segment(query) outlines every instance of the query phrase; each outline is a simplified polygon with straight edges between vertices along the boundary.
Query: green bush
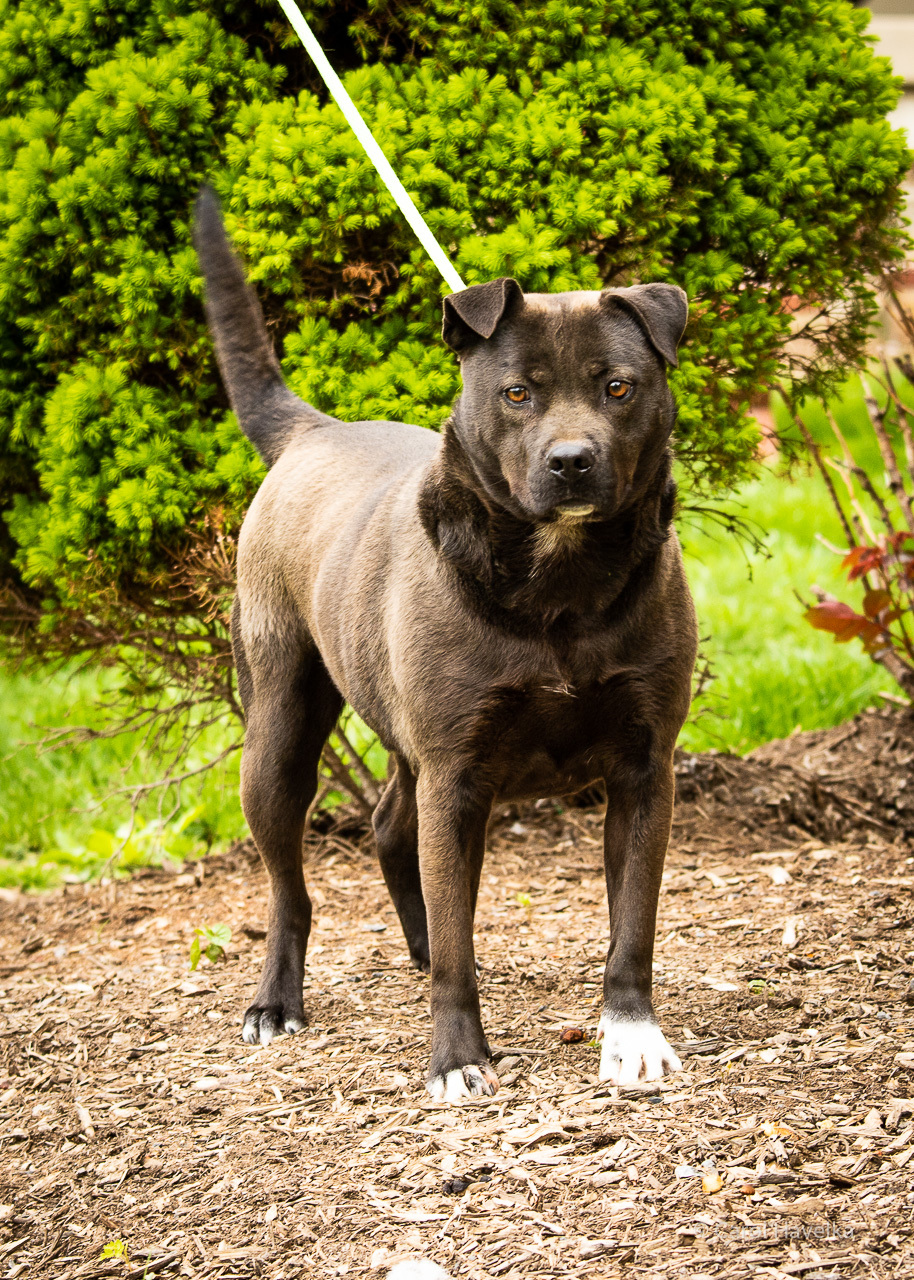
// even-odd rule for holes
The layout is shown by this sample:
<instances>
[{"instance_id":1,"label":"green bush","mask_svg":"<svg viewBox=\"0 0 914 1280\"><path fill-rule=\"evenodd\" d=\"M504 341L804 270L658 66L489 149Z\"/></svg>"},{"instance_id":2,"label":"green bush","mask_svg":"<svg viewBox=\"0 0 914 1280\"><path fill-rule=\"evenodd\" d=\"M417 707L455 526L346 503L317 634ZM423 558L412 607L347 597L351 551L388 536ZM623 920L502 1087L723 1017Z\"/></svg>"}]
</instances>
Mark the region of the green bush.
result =
<instances>
[{"instance_id":1,"label":"green bush","mask_svg":"<svg viewBox=\"0 0 914 1280\"><path fill-rule=\"evenodd\" d=\"M459 387L456 363L437 338L443 286L272 4L231 0L0 0L0 499L5 515L0 550L6 621L50 652L90 646L109 655L124 636L155 659L178 637L186 655L223 644L233 536L262 472L218 388L189 228L191 198L204 178L222 192L229 228L255 280L292 387L315 404L344 418L389 417L440 426ZM746 412L750 397L782 372L792 304L800 298L823 311L798 373L807 389L823 393L861 352L874 304L869 280L897 260L905 238L897 219L909 153L885 120L899 86L862 35L865 18L842 0L686 0L664 4L641 0L391 4L323 1L304 8L396 169L468 283L511 273L529 290L591 288L638 279L680 282L694 305L681 367L672 378L680 410L678 441L687 485L713 492L749 473L757 430Z\"/></svg>"}]
</instances>

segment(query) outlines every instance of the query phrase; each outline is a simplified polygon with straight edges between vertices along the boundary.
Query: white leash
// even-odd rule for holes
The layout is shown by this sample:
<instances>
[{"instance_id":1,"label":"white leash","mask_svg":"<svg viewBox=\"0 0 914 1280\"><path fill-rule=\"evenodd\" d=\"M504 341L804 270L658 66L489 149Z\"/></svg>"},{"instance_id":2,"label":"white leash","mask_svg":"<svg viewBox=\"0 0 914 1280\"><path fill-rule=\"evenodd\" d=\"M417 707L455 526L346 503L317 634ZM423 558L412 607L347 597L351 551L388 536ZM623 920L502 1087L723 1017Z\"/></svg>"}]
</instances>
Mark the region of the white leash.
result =
<instances>
[{"instance_id":1,"label":"white leash","mask_svg":"<svg viewBox=\"0 0 914 1280\"><path fill-rule=\"evenodd\" d=\"M445 280L453 291L464 290L466 286L445 254L411 198L400 181L324 53L294 0L277 0L313 61L328 89L409 224Z\"/></svg>"}]
</instances>

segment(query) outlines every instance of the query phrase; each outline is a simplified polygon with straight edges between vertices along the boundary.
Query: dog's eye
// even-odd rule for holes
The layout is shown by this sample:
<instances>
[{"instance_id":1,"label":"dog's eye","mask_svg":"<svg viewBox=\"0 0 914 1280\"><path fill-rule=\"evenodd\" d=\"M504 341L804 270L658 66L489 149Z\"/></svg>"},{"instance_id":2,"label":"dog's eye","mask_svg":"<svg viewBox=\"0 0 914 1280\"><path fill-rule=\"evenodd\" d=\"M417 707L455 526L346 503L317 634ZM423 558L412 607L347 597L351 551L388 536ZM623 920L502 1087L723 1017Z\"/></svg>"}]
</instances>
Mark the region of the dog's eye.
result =
<instances>
[{"instance_id":1,"label":"dog's eye","mask_svg":"<svg viewBox=\"0 0 914 1280\"><path fill-rule=\"evenodd\" d=\"M511 403L517 404L524 403L530 399L529 392L523 387L518 385L508 388L504 393Z\"/></svg>"},{"instance_id":2,"label":"dog's eye","mask_svg":"<svg viewBox=\"0 0 914 1280\"><path fill-rule=\"evenodd\" d=\"M632 388L632 384L626 381L617 379L610 381L607 387L607 392L610 397L617 399L622 399L627 397Z\"/></svg>"}]
</instances>

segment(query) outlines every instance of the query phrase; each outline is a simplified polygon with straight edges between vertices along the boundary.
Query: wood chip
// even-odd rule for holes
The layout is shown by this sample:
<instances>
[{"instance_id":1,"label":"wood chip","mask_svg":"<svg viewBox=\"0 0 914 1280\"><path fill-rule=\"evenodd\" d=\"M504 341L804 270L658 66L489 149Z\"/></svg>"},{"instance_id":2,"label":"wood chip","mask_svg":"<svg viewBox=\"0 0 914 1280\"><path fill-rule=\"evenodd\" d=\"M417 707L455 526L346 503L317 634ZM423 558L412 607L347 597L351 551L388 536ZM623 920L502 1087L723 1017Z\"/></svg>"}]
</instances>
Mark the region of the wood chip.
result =
<instances>
[{"instance_id":1,"label":"wood chip","mask_svg":"<svg viewBox=\"0 0 914 1280\"><path fill-rule=\"evenodd\" d=\"M594 809L523 806L511 819L494 821L479 892L477 952L485 1023L503 1080L498 1095L453 1110L427 1099L428 981L411 970L368 836L311 835L306 845L309 887L316 903L304 998L310 1024L297 1035L252 1049L239 1039L240 1015L254 993L262 938L242 955L188 978L186 942L202 919L224 920L238 939L267 913L266 877L250 848L206 858L205 873L183 890L165 873L0 902L0 1158L4 1271L18 1280L251 1280L254 1274L384 1276L399 1261L412 1256L439 1262L451 1276L826 1275L904 1268L914 1163L914 1025L904 999L914 952L914 911L907 911L911 852L857 816L852 805L872 804L875 820L886 824L891 804L906 801L914 744L890 716L864 716L857 731L833 749L835 731L797 736L746 758L676 756L680 800L661 902L655 985L657 1015L687 1070L668 1079L621 1091L598 1081L599 1051L585 1041L563 1048L558 1033L597 1025L607 936L600 838L603 814ZM831 1222L853 1234L831 1242L799 1234ZM129 1263L100 1261L100 1253L116 1237L127 1242ZM913 820L892 806L896 833ZM717 1221L740 1224L719 1240ZM508 822L521 822L517 837L505 837Z\"/></svg>"}]
</instances>

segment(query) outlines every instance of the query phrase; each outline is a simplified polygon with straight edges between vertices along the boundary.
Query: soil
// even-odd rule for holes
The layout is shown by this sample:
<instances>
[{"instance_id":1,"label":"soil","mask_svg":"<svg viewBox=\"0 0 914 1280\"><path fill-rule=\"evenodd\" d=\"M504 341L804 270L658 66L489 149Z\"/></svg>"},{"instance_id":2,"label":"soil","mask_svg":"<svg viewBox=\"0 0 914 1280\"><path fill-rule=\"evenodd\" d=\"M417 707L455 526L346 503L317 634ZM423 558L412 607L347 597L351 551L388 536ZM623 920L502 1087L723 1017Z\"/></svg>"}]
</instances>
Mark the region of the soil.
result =
<instances>
[{"instance_id":1,"label":"soil","mask_svg":"<svg viewBox=\"0 0 914 1280\"><path fill-rule=\"evenodd\" d=\"M598 809L551 801L501 814L493 825L477 920L483 1013L502 1082L498 1096L451 1109L432 1102L422 1088L429 1032L427 979L412 971L366 835L338 825L309 838L306 853L316 915L306 983L307 1031L260 1049L244 1046L238 1033L264 950L266 879L249 845L171 874L161 870L38 896L5 894L0 948L0 1276L238 1278L381 1277L402 1258L434 1259L453 1277L802 1277L909 1276L914 1268L914 919L908 886L914 869L914 727L900 712L879 712L825 733L799 734L747 756L680 756L679 802L660 906L655 966L657 1015L684 1060L684 1072L633 1091L600 1085L594 1043L607 931ZM233 930L225 960L188 969L193 928L220 921Z\"/></svg>"}]
</instances>

